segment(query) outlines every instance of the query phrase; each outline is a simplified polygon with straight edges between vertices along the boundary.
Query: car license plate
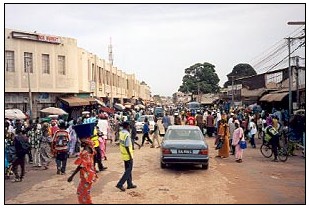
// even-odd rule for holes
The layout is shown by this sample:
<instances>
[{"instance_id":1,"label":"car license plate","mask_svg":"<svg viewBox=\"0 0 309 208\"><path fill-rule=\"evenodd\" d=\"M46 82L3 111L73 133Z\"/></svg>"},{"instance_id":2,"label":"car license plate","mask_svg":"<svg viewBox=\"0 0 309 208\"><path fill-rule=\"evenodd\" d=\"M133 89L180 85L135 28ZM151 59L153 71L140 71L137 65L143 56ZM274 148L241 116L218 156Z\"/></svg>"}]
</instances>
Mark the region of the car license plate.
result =
<instances>
[{"instance_id":1,"label":"car license plate","mask_svg":"<svg viewBox=\"0 0 309 208\"><path fill-rule=\"evenodd\" d=\"M180 154L192 154L193 152L193 150L177 150L177 153Z\"/></svg>"}]
</instances>

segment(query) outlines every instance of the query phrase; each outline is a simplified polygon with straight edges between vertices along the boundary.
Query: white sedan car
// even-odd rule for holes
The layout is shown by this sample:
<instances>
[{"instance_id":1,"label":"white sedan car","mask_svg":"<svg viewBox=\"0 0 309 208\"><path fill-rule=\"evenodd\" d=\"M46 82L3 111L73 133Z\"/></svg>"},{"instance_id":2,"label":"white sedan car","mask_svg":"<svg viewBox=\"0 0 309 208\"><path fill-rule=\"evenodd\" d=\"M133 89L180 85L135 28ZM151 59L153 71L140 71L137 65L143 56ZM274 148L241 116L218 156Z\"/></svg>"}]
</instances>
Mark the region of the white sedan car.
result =
<instances>
[{"instance_id":1,"label":"white sedan car","mask_svg":"<svg viewBox=\"0 0 309 208\"><path fill-rule=\"evenodd\" d=\"M138 132L142 132L143 127L144 123L145 117L147 117L149 122L149 127L150 131L153 131L154 129L155 124L154 120L154 116L152 115L143 115L136 121L135 125L137 133Z\"/></svg>"}]
</instances>

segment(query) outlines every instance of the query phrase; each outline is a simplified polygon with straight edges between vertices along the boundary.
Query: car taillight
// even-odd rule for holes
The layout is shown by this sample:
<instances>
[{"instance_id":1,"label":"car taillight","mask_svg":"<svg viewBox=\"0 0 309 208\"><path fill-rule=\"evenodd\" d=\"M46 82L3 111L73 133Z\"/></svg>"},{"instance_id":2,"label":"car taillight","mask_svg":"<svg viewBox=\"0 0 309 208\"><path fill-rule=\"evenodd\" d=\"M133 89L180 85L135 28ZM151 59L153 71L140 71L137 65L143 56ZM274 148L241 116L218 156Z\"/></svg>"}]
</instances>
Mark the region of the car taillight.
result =
<instances>
[{"instance_id":1,"label":"car taillight","mask_svg":"<svg viewBox=\"0 0 309 208\"><path fill-rule=\"evenodd\" d=\"M208 155L208 150L206 149L202 149L204 150L200 150L199 153L199 154L204 155Z\"/></svg>"},{"instance_id":2,"label":"car taillight","mask_svg":"<svg viewBox=\"0 0 309 208\"><path fill-rule=\"evenodd\" d=\"M170 149L167 149L163 148L162 150L162 154L171 154L171 153Z\"/></svg>"}]
</instances>

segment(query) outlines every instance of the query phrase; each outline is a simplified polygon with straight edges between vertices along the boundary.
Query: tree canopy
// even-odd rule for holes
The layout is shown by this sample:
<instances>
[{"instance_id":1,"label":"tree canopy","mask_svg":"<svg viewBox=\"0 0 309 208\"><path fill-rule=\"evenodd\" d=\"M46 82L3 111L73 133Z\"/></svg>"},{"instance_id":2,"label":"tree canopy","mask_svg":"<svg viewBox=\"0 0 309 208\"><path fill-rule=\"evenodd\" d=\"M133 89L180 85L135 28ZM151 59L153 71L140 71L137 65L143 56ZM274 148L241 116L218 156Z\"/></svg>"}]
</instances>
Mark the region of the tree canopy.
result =
<instances>
[{"instance_id":1,"label":"tree canopy","mask_svg":"<svg viewBox=\"0 0 309 208\"><path fill-rule=\"evenodd\" d=\"M179 88L180 92L196 94L196 96L199 92L203 94L204 93L214 93L219 92L220 88L218 84L220 80L217 75L215 71L215 66L209 63L205 62L206 63L197 63L190 67L185 69L185 74L182 80L182 84Z\"/></svg>"},{"instance_id":2,"label":"tree canopy","mask_svg":"<svg viewBox=\"0 0 309 208\"><path fill-rule=\"evenodd\" d=\"M227 75L228 79L228 81L224 83L224 87L226 88L227 86L232 85L232 77L234 77L234 80L241 78L247 77L250 76L257 75L256 71L254 69L251 65L245 63L242 63L235 65L231 73ZM237 81L234 83L237 84Z\"/></svg>"}]
</instances>

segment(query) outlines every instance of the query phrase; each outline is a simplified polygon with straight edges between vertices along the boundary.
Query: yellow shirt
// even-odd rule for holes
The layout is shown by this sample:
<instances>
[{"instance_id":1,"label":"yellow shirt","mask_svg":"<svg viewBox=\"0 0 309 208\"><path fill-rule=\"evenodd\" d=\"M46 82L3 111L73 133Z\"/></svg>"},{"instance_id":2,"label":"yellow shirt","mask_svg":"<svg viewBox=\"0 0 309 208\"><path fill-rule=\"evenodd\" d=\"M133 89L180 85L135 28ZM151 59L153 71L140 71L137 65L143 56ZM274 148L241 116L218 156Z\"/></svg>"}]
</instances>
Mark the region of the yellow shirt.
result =
<instances>
[{"instance_id":1,"label":"yellow shirt","mask_svg":"<svg viewBox=\"0 0 309 208\"><path fill-rule=\"evenodd\" d=\"M93 137L92 135L91 140L92 140L94 144L94 148L99 146L99 142L97 133L97 129L95 128L93 133Z\"/></svg>"}]
</instances>

